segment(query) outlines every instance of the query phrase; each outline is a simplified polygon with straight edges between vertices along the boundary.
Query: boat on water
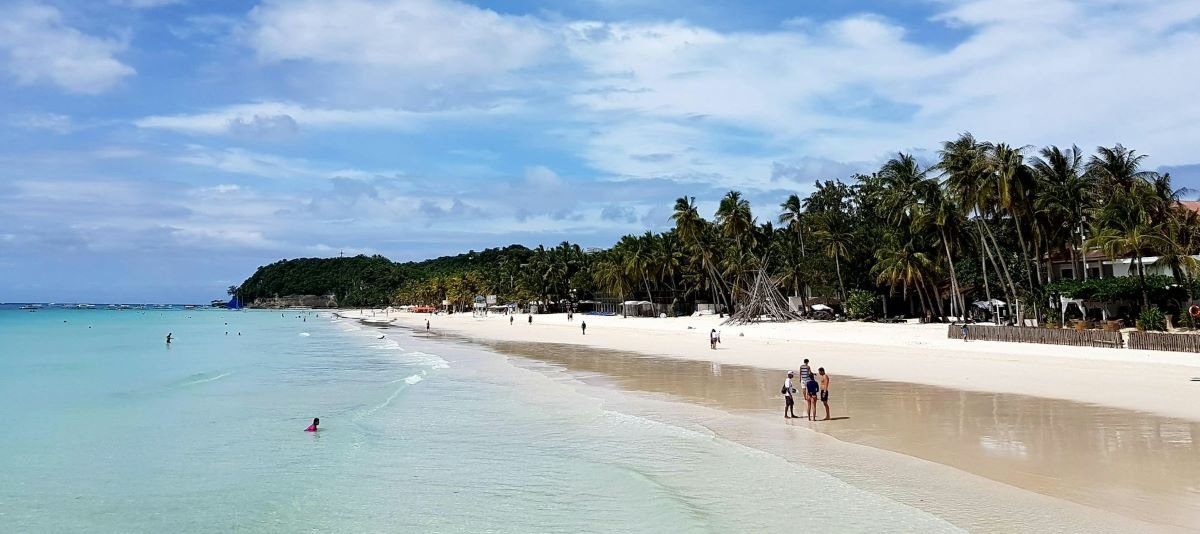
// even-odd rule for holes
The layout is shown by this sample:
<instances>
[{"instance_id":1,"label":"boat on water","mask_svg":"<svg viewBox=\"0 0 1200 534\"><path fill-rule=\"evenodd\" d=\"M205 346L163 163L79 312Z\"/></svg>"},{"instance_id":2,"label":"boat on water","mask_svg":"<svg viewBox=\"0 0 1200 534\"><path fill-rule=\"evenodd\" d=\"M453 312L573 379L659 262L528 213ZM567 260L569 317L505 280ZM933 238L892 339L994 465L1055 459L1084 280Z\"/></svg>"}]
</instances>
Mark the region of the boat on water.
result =
<instances>
[{"instance_id":1,"label":"boat on water","mask_svg":"<svg viewBox=\"0 0 1200 534\"><path fill-rule=\"evenodd\" d=\"M39 310L41 307L41 305L29 304L25 305L23 305L18 308L22 310L27 310L31 312Z\"/></svg>"}]
</instances>

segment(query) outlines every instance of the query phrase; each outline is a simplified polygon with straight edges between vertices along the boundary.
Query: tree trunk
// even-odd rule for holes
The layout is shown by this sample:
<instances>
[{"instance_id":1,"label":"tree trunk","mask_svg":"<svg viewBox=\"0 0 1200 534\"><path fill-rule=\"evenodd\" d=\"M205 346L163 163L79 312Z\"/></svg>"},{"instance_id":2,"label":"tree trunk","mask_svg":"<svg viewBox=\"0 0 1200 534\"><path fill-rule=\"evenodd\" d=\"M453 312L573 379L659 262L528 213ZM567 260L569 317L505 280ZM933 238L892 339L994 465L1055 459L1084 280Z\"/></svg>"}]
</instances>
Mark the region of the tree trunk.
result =
<instances>
[{"instance_id":1,"label":"tree trunk","mask_svg":"<svg viewBox=\"0 0 1200 534\"><path fill-rule=\"evenodd\" d=\"M929 289L931 293L931 297L936 305L939 320L945 320L946 316L944 303L937 285L931 283Z\"/></svg>"},{"instance_id":2,"label":"tree trunk","mask_svg":"<svg viewBox=\"0 0 1200 534\"><path fill-rule=\"evenodd\" d=\"M1149 309L1148 295L1145 284L1144 269L1142 257L1139 249L1136 253L1136 257L1139 280L1139 288L1142 294L1143 300L1143 311Z\"/></svg>"},{"instance_id":3,"label":"tree trunk","mask_svg":"<svg viewBox=\"0 0 1200 534\"><path fill-rule=\"evenodd\" d=\"M987 271L986 253L985 253L982 232L980 232L980 239L981 271L985 288L985 297L988 302L988 308L993 310L993 319L995 320L998 314L991 303L993 299L990 290L990 286Z\"/></svg>"},{"instance_id":4,"label":"tree trunk","mask_svg":"<svg viewBox=\"0 0 1200 534\"><path fill-rule=\"evenodd\" d=\"M1086 241L1084 233L1084 226L1081 218L1079 227L1080 231L1080 256L1083 267L1082 271L1083 273L1082 279L1085 280L1089 279L1088 270L1087 253L1085 245ZM1103 262L1101 261L1100 269L1099 269L1101 279L1103 276Z\"/></svg>"},{"instance_id":5,"label":"tree trunk","mask_svg":"<svg viewBox=\"0 0 1200 534\"><path fill-rule=\"evenodd\" d=\"M1012 297L1016 297L1018 294L1015 284L1012 279L1006 261L1001 253L998 243L988 227L984 223L983 228L993 243L995 250L995 254L991 257L994 264L996 260L998 256L1000 266L1002 269L1002 280L1006 280ZM1014 306L1022 320L1024 316L1023 306L1021 306L1010 297L1008 304L1010 307L1010 314ZM989 255L993 252L989 248Z\"/></svg>"},{"instance_id":6,"label":"tree trunk","mask_svg":"<svg viewBox=\"0 0 1200 534\"><path fill-rule=\"evenodd\" d=\"M955 298L958 298L959 317L965 317L965 306L960 293L954 264L950 248L945 234L944 227L938 227L941 233L951 278L951 314L954 315L955 302Z\"/></svg>"},{"instance_id":7,"label":"tree trunk","mask_svg":"<svg viewBox=\"0 0 1200 534\"><path fill-rule=\"evenodd\" d=\"M1004 282L1004 275L1001 271L1000 265L997 261L990 247L986 242L986 237L984 249L988 257L991 261L993 267L997 272L998 278L1000 278L1001 286L1007 302L1005 303L1009 306L1010 314L1012 314L1012 308L1014 304L1010 290L1012 288L1011 284L1006 286ZM994 306L995 322L999 325L999 306Z\"/></svg>"},{"instance_id":8,"label":"tree trunk","mask_svg":"<svg viewBox=\"0 0 1200 534\"><path fill-rule=\"evenodd\" d=\"M844 286L840 269L840 263L839 256L835 253L835 265L837 273L841 298L842 301L844 302L846 298Z\"/></svg>"},{"instance_id":9,"label":"tree trunk","mask_svg":"<svg viewBox=\"0 0 1200 534\"><path fill-rule=\"evenodd\" d=\"M1027 273L1026 272L1030 290L1034 287L1033 280L1033 275L1030 271L1030 258L1028 252L1028 247L1022 231L1020 222L1017 218L1015 213L1010 210L1010 214L1013 218L1013 222L1016 229L1021 250Z\"/></svg>"}]
</instances>

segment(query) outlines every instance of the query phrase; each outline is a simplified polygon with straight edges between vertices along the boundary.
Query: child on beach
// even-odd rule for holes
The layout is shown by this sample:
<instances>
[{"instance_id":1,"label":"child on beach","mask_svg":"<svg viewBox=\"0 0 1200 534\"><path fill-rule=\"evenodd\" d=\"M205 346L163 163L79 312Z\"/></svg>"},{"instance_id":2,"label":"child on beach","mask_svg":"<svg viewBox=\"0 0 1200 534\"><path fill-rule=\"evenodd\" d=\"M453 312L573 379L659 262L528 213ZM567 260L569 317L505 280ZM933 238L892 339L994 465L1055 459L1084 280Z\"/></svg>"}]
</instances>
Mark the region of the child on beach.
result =
<instances>
[{"instance_id":1,"label":"child on beach","mask_svg":"<svg viewBox=\"0 0 1200 534\"><path fill-rule=\"evenodd\" d=\"M785 397L785 405L784 418L797 418L794 414L794 397L795 389L792 383L792 379L794 375L792 372L788 372L781 392Z\"/></svg>"}]
</instances>

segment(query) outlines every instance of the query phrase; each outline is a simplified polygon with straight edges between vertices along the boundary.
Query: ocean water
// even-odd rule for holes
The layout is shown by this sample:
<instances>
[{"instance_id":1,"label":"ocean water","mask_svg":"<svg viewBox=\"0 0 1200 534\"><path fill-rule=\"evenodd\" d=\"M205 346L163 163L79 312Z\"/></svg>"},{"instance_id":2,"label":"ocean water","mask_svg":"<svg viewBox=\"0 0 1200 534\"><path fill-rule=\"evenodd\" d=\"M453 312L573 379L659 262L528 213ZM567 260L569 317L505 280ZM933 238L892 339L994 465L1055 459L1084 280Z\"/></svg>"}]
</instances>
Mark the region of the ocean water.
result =
<instances>
[{"instance_id":1,"label":"ocean water","mask_svg":"<svg viewBox=\"0 0 1200 534\"><path fill-rule=\"evenodd\" d=\"M5 437L0 442L0 530L20 532L758 532L798 529L813 521L826 531L953 531L955 527L929 514L852 486L821 471L721 438L699 425L664 423L616 409L619 404L585 392L572 378L537 370L480 347L396 328L376 329L333 318L327 313L195 310L42 310L32 313L5 307L0 308L0 403ZM303 433L313 416L322 418L320 433ZM168 348L163 339L169 331L175 340Z\"/></svg>"}]
</instances>

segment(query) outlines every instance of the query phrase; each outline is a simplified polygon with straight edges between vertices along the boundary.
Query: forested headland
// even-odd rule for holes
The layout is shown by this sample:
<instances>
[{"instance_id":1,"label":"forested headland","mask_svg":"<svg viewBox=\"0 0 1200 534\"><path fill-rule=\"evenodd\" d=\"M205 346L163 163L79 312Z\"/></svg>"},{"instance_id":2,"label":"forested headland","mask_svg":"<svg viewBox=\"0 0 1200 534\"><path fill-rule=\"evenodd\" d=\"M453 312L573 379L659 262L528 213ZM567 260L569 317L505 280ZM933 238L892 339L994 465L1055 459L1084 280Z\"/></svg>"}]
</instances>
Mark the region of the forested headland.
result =
<instances>
[{"instance_id":1,"label":"forested headland","mask_svg":"<svg viewBox=\"0 0 1200 534\"><path fill-rule=\"evenodd\" d=\"M791 195L772 205L752 206L737 190L726 193L714 214L701 214L693 197L676 198L669 231L624 236L608 249L587 251L570 242L532 248L515 245L418 262L396 263L381 256L287 260L264 266L236 289L243 301L288 294L335 294L341 306L468 303L477 295L496 294L503 303L576 301L601 296L654 301L687 314L698 301L737 309L756 273L764 270L784 293L852 303L851 316L876 316L883 313L881 297L891 297L892 312L931 317L959 316L975 301L1002 300L1017 317L1051 319L1059 313L1053 302L1057 295L1090 299L1098 295L1128 302L1132 315L1153 307L1177 310L1193 297L1200 249L1200 217L1180 201L1191 192L1173 188L1170 176L1143 169L1145 155L1119 145L1089 151L1053 146L1039 149L981 141L965 134L940 146L937 160L924 167L912 154L898 153L874 173L816 182L808 196ZM1097 258L1130 259L1134 276L1122 281L1097 268ZM1149 276L1145 257L1172 271L1170 276ZM1053 263L1067 262L1079 280L1062 280Z\"/></svg>"}]
</instances>

